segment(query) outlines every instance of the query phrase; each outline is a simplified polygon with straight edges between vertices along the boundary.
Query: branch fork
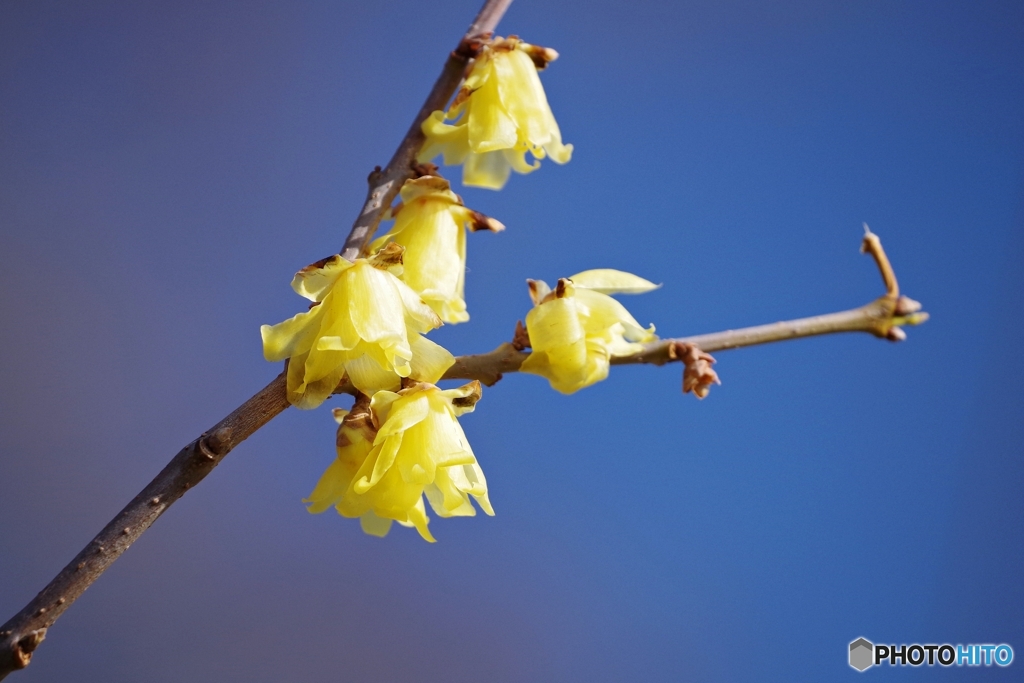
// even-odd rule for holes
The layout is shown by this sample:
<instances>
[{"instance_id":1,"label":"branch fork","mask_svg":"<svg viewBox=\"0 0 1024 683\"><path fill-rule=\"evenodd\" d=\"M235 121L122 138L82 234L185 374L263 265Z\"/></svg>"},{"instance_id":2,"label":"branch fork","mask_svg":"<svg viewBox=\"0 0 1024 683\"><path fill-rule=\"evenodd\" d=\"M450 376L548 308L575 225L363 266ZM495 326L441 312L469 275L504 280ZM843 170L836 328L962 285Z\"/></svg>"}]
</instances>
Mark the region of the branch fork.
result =
<instances>
[{"instance_id":1,"label":"branch fork","mask_svg":"<svg viewBox=\"0 0 1024 683\"><path fill-rule=\"evenodd\" d=\"M876 318L876 324L869 331L876 336L896 342L906 340L906 334L902 327L907 325L914 326L927 321L929 317L927 313L921 312L922 304L905 296L901 296L897 279L893 268L881 244L879 237L871 231L868 225L863 223L865 233L861 246L861 252L868 254L875 260L887 292L875 302L880 310Z\"/></svg>"}]
</instances>

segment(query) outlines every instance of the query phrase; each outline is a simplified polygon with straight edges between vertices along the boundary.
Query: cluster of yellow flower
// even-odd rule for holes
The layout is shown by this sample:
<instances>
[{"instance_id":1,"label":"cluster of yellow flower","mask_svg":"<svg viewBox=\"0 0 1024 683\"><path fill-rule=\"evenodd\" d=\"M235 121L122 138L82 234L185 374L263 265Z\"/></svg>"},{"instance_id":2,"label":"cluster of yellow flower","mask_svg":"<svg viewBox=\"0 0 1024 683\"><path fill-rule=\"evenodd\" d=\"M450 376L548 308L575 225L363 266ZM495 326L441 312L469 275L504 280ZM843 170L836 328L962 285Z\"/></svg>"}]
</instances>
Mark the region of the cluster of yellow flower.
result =
<instances>
[{"instance_id":1,"label":"cluster of yellow flower","mask_svg":"<svg viewBox=\"0 0 1024 683\"><path fill-rule=\"evenodd\" d=\"M425 540L432 541L423 497L440 517L476 515L470 495L486 514L493 515L484 476L456 417L473 409L482 392L478 381L447 391L434 386L455 361L451 353L422 335L443 324L468 321L463 287L466 265L466 230L504 230L502 223L466 208L444 178L428 175L407 181L390 213L395 222L391 230L368 247L369 256L350 262L337 255L303 268L292 281L293 290L312 301L309 310L277 325L261 327L265 359L287 362L287 400L301 409L322 405L345 378L358 392L352 411L337 410L337 456L306 501L314 514L333 506L343 516L360 518L365 533L384 537L393 521L416 528ZM500 190L512 171L529 174L547 155L559 164L569 161L573 146L564 144L537 74L558 53L511 38L491 40L483 47L448 112L434 112L421 126L427 139L418 158L424 163L442 154L446 164L463 164L463 184ZM638 351L641 343L655 339L654 328L644 329L610 294L647 292L657 286L641 278L617 270L597 269L559 280L554 290L541 281L528 281L534 307L525 317L531 352L521 370L545 377L558 392L572 393L607 377L611 357Z\"/></svg>"}]
</instances>

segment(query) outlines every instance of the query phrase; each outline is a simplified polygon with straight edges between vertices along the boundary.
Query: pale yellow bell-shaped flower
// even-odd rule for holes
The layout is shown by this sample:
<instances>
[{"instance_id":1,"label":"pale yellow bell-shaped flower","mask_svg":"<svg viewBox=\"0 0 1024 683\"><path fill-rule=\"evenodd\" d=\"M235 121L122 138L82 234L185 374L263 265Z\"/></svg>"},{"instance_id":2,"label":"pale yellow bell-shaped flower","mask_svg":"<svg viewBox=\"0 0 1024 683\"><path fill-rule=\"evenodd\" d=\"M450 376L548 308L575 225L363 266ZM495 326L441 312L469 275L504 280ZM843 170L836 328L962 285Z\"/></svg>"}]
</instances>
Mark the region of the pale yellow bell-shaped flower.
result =
<instances>
[{"instance_id":1,"label":"pale yellow bell-shaped flower","mask_svg":"<svg viewBox=\"0 0 1024 683\"><path fill-rule=\"evenodd\" d=\"M442 325L440 319L421 298L395 275L401 272L402 246L390 244L371 258L350 262L336 255L307 267L295 275L291 285L296 292L314 302L309 310L274 326L264 325L261 329L265 359L272 362L288 359L287 396L290 402L300 408L314 408L330 396L344 375L363 393L370 394L383 389L398 389L402 376L424 381L437 381L454 361L450 353L421 334Z\"/></svg>"},{"instance_id":2,"label":"pale yellow bell-shaped flower","mask_svg":"<svg viewBox=\"0 0 1024 683\"><path fill-rule=\"evenodd\" d=\"M571 159L572 145L563 145L559 128L552 113L537 71L558 56L554 50L530 45L511 35L508 39L496 38L481 49L464 84L447 112L436 111L423 122L422 129L427 139L419 155L421 163L443 154L444 163L450 165L463 164L463 184L499 190L505 185L512 170L527 174L540 166L539 160L548 157L562 165ZM527 151L536 159L533 163L526 160ZM446 122L457 118L454 125Z\"/></svg>"},{"instance_id":3,"label":"pale yellow bell-shaped flower","mask_svg":"<svg viewBox=\"0 0 1024 683\"><path fill-rule=\"evenodd\" d=\"M494 514L488 498L486 481L457 418L461 414L472 411L481 394L480 383L474 381L458 389L442 390L432 384L414 383L398 392L380 391L373 396L368 410L358 402L349 415L342 414L338 435L338 459L328 468L308 500L311 512L320 512L333 505L345 517L359 517L366 533L385 536L393 521L416 528L425 540L435 541L429 530L424 495L436 514L441 517L476 515L471 496L488 515Z\"/></svg>"},{"instance_id":4,"label":"pale yellow bell-shaped flower","mask_svg":"<svg viewBox=\"0 0 1024 683\"><path fill-rule=\"evenodd\" d=\"M391 230L372 244L374 249L380 248L390 241L405 247L401 279L420 295L423 299L444 322L453 324L469 320L464 299L464 284L466 265L466 228L472 231L485 229L497 232L505 228L500 222L464 207L460 197L451 191L448 181L441 177L429 175L407 181L400 191L401 203L391 211L396 223Z\"/></svg>"},{"instance_id":5,"label":"pale yellow bell-shaped flower","mask_svg":"<svg viewBox=\"0 0 1024 683\"><path fill-rule=\"evenodd\" d=\"M333 411L334 418L339 425L336 437L336 458L322 475L310 496L302 502L309 503L308 512L318 514L335 505L344 497L357 473L372 449L377 432L373 424L369 406L369 399L361 394L350 412L336 407ZM369 510L360 515L361 526L367 534L381 536L387 533L392 520L383 520Z\"/></svg>"},{"instance_id":6,"label":"pale yellow bell-shaped flower","mask_svg":"<svg viewBox=\"0 0 1024 683\"><path fill-rule=\"evenodd\" d=\"M656 339L653 325L645 330L625 308L608 294L648 292L659 286L637 276L613 269L597 269L582 272L569 278L561 278L553 291L542 281L528 281L535 306L526 316L526 327L532 351L522 365L520 370L547 378L554 389L568 394L607 378L611 358L638 352L643 348L642 344Z\"/></svg>"}]
</instances>

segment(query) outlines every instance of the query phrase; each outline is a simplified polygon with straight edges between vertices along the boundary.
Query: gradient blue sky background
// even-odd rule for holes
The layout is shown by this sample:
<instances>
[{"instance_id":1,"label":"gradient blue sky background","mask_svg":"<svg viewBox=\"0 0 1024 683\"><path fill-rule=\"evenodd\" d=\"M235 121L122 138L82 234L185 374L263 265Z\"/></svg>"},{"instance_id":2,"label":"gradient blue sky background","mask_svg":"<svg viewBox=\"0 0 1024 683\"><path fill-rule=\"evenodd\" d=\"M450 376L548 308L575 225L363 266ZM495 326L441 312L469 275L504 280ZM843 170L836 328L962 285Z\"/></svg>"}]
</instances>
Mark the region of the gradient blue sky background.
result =
<instances>
[{"instance_id":1,"label":"gradient blue sky background","mask_svg":"<svg viewBox=\"0 0 1024 683\"><path fill-rule=\"evenodd\" d=\"M1014 1L547 2L517 0L501 27L563 54L542 77L574 160L511 181L503 193L466 189L466 203L507 223L506 233L471 235L467 298L473 320L434 336L456 353L484 351L507 339L529 305L524 278L554 279L591 267L616 267L665 284L659 291L624 302L666 336L699 333L855 307L882 293L873 264L857 253L863 220L882 236L906 293L924 302L934 319L897 346L863 335L814 339L718 354L723 385L702 403L679 393L679 368L619 368L606 382L567 398L537 377L509 376L462 421L489 480L497 517L433 521L436 546L399 527L381 541L332 513L311 517L300 503L334 455L331 413L289 411L258 433L158 522L56 625L21 681L510 681L854 681L845 650L858 635L877 642L1008 642L1019 657L1008 670L931 670L929 679L1020 680L1024 664L1024 420L1022 174L1024 143L1024 4ZM361 203L368 171L386 161L478 4L476 0L433 2L33 2L0 3L0 622L22 607L179 449L271 379L281 369L262 360L258 328L303 309L288 283L295 270L338 249ZM910 680L921 672L887 668L862 674L880 680Z\"/></svg>"}]
</instances>

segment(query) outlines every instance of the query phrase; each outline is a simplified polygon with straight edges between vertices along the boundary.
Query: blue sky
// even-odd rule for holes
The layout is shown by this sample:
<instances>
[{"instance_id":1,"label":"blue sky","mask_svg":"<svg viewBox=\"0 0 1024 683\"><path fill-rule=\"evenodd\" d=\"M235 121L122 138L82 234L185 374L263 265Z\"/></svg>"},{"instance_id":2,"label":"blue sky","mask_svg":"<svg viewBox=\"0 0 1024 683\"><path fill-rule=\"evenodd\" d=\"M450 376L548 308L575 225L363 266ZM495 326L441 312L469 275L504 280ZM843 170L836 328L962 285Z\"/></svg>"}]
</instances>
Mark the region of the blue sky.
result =
<instances>
[{"instance_id":1,"label":"blue sky","mask_svg":"<svg viewBox=\"0 0 1024 683\"><path fill-rule=\"evenodd\" d=\"M500 28L562 53L542 78L574 160L512 179L502 193L458 188L469 206L504 221L505 233L470 235L467 299L472 320L433 335L455 353L484 352L507 338L529 307L525 278L553 280L592 267L616 267L664 284L657 292L623 300L639 320L666 335L695 334L856 307L883 293L874 266L857 252L863 221L883 238L905 293L923 302L933 319L896 346L865 335L822 338L717 354L722 382L703 403L679 393L679 368L617 367L607 381L566 398L532 376L510 376L491 389L463 424L489 480L496 517L434 521L435 546L400 528L382 542L335 515L310 516L300 503L333 456L330 411L288 411L236 450L206 481L169 511L56 625L23 678L27 681L776 681L852 679L845 648L860 635L876 642L1007 642L1024 657L1022 387L1024 72L1024 7L1015 2L544 2L517 0ZM280 369L262 360L258 327L294 315L303 303L287 286L293 271L338 249L361 203L369 170L386 162L451 49L477 9L476 2L92 2L38 2L0 6L0 457L0 617L15 613L184 445L269 381ZM902 681L915 672L882 668L863 675ZM1022 661L984 678L1013 681ZM927 675L950 680L966 672L934 670Z\"/></svg>"}]
</instances>

